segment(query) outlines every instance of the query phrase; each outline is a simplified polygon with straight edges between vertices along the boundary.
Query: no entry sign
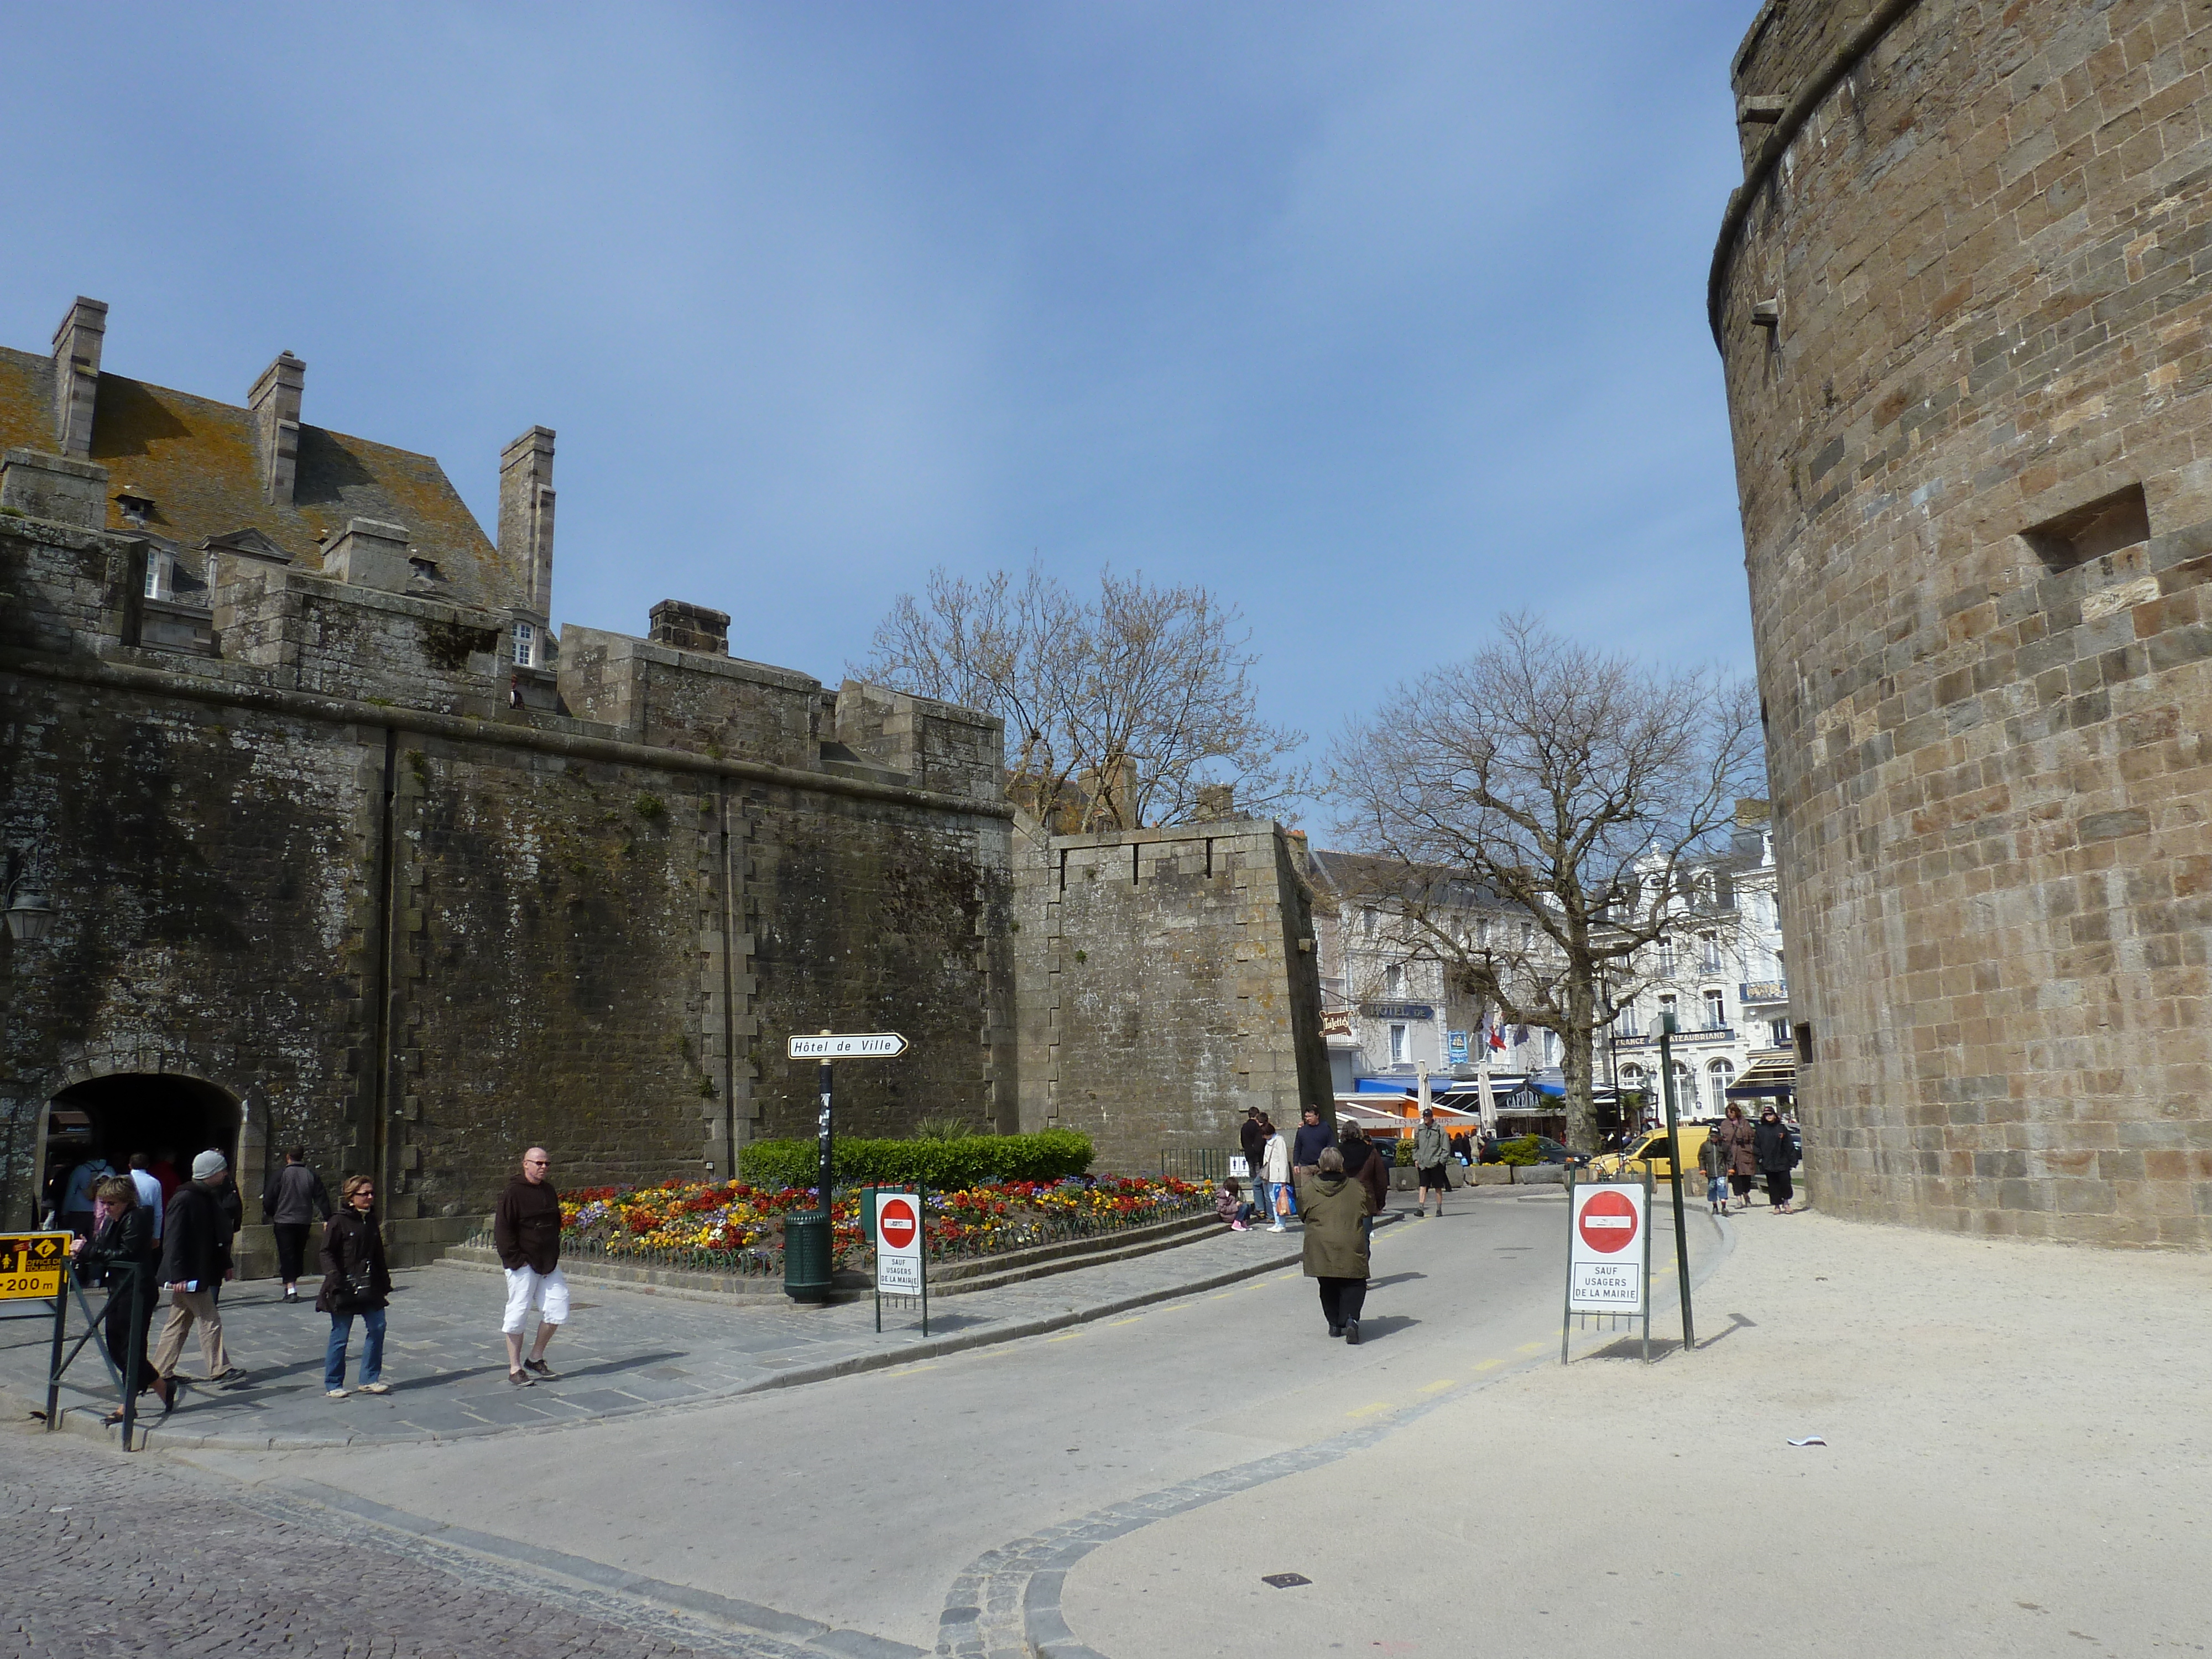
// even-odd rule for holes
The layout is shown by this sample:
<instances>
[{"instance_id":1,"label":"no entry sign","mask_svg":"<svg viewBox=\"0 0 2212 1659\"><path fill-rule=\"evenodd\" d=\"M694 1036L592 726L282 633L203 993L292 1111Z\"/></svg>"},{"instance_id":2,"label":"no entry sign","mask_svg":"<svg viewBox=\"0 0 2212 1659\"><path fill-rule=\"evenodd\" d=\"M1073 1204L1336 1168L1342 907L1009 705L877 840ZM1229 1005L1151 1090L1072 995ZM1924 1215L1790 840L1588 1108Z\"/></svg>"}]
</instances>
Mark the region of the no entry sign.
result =
<instances>
[{"instance_id":1,"label":"no entry sign","mask_svg":"<svg viewBox=\"0 0 2212 1659\"><path fill-rule=\"evenodd\" d=\"M922 1238L920 1200L916 1194L879 1191L876 1192L877 1283L878 1295L921 1295L922 1291Z\"/></svg>"},{"instance_id":2,"label":"no entry sign","mask_svg":"<svg viewBox=\"0 0 2212 1659\"><path fill-rule=\"evenodd\" d=\"M1641 1185L1595 1183L1573 1189L1567 1307L1570 1312L1637 1315L1644 1312L1648 1238L1646 1192Z\"/></svg>"}]
</instances>

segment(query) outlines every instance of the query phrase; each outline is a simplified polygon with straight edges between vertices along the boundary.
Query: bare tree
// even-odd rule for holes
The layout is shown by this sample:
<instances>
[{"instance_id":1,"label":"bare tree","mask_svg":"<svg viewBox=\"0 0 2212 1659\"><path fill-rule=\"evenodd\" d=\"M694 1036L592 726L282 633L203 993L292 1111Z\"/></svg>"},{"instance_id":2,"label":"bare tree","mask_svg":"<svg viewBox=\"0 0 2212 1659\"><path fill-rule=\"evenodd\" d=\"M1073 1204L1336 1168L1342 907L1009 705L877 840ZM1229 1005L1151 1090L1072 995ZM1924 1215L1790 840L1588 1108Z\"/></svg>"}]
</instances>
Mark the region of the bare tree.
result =
<instances>
[{"instance_id":1,"label":"bare tree","mask_svg":"<svg viewBox=\"0 0 2212 1659\"><path fill-rule=\"evenodd\" d=\"M1756 693L1748 683L1701 668L1656 675L1632 659L1569 643L1522 614L1501 619L1498 640L1463 663L1437 669L1401 687L1379 714L1347 729L1332 750L1331 787L1347 840L1383 862L1378 878L1409 927L1472 994L1495 1006L1506 1021L1548 1028L1561 1036L1570 1145L1595 1151L1593 1038L1633 997L1638 954L1666 932L1692 866L1730 822L1738 795L1764 791ZM1470 916L1468 883L1508 908L1503 916Z\"/></svg>"},{"instance_id":2,"label":"bare tree","mask_svg":"<svg viewBox=\"0 0 2212 1659\"><path fill-rule=\"evenodd\" d=\"M1261 721L1249 675L1256 660L1239 614L1197 586L1164 587L1102 572L1097 598L1085 601L1034 565L1020 580L1003 571L974 580L933 569L922 595L901 594L875 632L868 658L850 671L856 678L1000 714L1006 726L1011 792L1054 828L1087 831L1180 822L1196 813L1205 786L1227 782L1244 811L1267 813L1307 789L1308 775L1291 758L1305 735Z\"/></svg>"}]
</instances>

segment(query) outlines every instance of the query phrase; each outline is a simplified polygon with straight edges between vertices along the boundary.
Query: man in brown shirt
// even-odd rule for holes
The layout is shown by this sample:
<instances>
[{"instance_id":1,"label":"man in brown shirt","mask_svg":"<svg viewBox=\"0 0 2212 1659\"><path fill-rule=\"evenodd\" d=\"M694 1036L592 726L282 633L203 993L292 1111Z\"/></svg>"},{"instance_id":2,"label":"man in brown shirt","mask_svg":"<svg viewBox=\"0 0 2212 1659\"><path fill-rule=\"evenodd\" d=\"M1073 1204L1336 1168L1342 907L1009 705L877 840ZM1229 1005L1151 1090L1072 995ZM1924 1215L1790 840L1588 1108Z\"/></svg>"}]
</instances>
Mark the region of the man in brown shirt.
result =
<instances>
[{"instance_id":1,"label":"man in brown shirt","mask_svg":"<svg viewBox=\"0 0 2212 1659\"><path fill-rule=\"evenodd\" d=\"M493 1237L506 1273L507 1297L502 1328L508 1354L510 1383L525 1387L558 1377L544 1358L548 1345L570 1310L568 1288L557 1264L562 1220L558 1194L549 1180L550 1158L544 1148L532 1146L525 1154L520 1174L512 1181L495 1205ZM528 1359L524 1358L524 1329L532 1308L538 1310L539 1323Z\"/></svg>"}]
</instances>

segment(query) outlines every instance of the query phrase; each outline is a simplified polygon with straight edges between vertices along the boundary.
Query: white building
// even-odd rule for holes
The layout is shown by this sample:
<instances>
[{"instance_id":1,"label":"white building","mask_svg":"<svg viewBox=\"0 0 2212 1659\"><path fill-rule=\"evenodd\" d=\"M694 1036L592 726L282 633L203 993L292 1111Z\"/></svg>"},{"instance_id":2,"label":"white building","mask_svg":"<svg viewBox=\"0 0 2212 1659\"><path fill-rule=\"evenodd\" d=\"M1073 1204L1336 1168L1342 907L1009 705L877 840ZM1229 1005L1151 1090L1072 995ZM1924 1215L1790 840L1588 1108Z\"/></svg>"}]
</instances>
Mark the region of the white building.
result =
<instances>
[{"instance_id":1,"label":"white building","mask_svg":"<svg viewBox=\"0 0 2212 1659\"><path fill-rule=\"evenodd\" d=\"M1662 1112L1656 1024L1664 1012L1674 1012L1678 1030L1672 1045L1679 1115L1686 1119L1720 1116L1731 1087L1784 1086L1795 1079L1788 1017L1786 969L1777 904L1773 841L1765 801L1740 802L1729 854L1690 866L1685 892L1668 902L1675 920L1664 936L1634 961L1636 994L1612 1028L1599 1059L1624 1091L1645 1091L1648 1112Z\"/></svg>"}]
</instances>

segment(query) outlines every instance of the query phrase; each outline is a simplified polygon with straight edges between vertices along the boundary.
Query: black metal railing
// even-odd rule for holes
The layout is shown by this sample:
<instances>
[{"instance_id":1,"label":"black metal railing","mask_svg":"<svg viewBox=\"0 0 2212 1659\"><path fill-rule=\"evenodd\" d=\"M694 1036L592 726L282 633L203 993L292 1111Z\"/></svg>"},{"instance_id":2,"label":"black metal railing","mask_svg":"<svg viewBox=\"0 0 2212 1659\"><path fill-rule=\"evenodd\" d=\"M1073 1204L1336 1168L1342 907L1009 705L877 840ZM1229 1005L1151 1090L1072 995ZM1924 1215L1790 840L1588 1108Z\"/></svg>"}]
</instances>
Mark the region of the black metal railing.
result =
<instances>
[{"instance_id":1,"label":"black metal railing","mask_svg":"<svg viewBox=\"0 0 2212 1659\"><path fill-rule=\"evenodd\" d=\"M1159 1171L1164 1177L1192 1181L1220 1181L1227 1176L1229 1152L1217 1148L1177 1148L1163 1150L1160 1154Z\"/></svg>"}]
</instances>

